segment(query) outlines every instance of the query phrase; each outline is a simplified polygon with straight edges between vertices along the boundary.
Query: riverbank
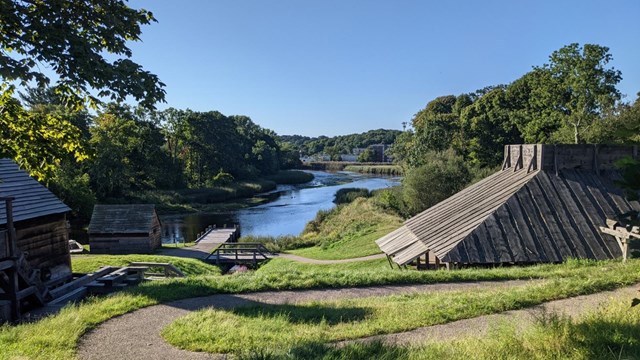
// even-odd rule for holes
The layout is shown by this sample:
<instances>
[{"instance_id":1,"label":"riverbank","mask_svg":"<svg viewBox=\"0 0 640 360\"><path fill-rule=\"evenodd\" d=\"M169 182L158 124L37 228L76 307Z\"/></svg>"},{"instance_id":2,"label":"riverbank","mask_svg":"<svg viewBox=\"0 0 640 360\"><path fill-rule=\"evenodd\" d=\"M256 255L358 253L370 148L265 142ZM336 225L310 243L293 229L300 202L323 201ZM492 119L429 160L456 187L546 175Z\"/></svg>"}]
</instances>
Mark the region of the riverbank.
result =
<instances>
[{"instance_id":1,"label":"riverbank","mask_svg":"<svg viewBox=\"0 0 640 360\"><path fill-rule=\"evenodd\" d=\"M126 202L133 203L155 203L158 213L163 215L202 212L223 212L255 206L270 201L270 197L262 197L257 195L275 190L279 184L303 184L314 180L314 175L308 172L297 170L287 170L255 180L238 181L216 187L196 189L160 190L141 192Z\"/></svg>"}]
</instances>

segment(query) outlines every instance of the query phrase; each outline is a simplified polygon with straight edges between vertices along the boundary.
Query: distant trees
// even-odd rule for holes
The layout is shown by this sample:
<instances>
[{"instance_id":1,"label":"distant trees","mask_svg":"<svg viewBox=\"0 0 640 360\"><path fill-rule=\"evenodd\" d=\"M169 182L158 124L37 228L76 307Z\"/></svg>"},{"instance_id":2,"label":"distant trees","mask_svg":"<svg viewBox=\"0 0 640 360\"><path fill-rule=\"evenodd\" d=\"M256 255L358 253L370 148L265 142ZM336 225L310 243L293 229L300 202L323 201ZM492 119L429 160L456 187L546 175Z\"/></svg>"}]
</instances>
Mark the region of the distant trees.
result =
<instances>
[{"instance_id":1,"label":"distant trees","mask_svg":"<svg viewBox=\"0 0 640 360\"><path fill-rule=\"evenodd\" d=\"M570 44L552 53L547 64L537 67L509 85L490 86L470 94L440 96L429 102L426 107L415 114L412 120L413 130L399 137L391 151L395 159L410 167L422 166L429 151L443 151L450 148L455 150L467 160L481 167L498 165L502 158L503 144L524 142L537 143L615 142L622 136L629 140L633 139L633 120L625 120L627 115L632 112L632 106L619 104L621 95L616 86L621 79L621 72L607 66L612 58L607 47L589 44L584 45ZM612 133L611 128L629 128L623 131L626 135Z\"/></svg>"},{"instance_id":2,"label":"distant trees","mask_svg":"<svg viewBox=\"0 0 640 360\"><path fill-rule=\"evenodd\" d=\"M296 150L304 155L325 154L329 155L334 160L339 160L339 154L350 154L354 148L365 148L370 145L379 144L392 144L402 132L398 130L392 130L378 129L368 131L364 133L337 136L333 137L321 136L316 138L306 137L298 135L287 135L279 136L280 142L290 144L291 148Z\"/></svg>"}]
</instances>

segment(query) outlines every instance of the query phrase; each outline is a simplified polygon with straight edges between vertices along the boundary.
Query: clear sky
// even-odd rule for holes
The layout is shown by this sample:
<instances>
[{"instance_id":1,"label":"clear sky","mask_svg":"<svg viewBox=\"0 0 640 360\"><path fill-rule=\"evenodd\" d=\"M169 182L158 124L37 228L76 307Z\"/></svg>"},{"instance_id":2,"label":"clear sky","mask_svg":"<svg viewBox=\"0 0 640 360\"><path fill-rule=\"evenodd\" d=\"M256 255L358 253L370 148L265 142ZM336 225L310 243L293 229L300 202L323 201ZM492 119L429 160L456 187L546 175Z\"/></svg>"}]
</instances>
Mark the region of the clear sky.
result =
<instances>
[{"instance_id":1,"label":"clear sky","mask_svg":"<svg viewBox=\"0 0 640 360\"><path fill-rule=\"evenodd\" d=\"M159 22L143 28L142 42L132 44L134 59L166 83L167 103L159 106L203 111L217 110L227 115L249 115L255 122L280 134L298 134L311 136L347 134L380 128L397 129L436 96L469 92L490 85L510 83L530 70L532 66L544 64L553 51L573 42L598 44L609 47L614 59L611 65L622 71L623 79L619 86L627 101L634 100L640 87L640 1L538 0L471 1L347 0L131 0L129 6L151 10Z\"/></svg>"}]
</instances>

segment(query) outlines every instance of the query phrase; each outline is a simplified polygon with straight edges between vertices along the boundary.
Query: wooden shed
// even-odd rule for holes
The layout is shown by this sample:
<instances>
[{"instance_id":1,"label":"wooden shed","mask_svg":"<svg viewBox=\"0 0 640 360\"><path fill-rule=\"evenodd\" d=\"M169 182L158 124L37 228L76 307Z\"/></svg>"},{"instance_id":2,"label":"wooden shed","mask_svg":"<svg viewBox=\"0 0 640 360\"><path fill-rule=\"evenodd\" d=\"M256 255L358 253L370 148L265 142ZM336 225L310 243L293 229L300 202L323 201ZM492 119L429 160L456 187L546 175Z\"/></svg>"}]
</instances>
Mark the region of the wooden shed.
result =
<instances>
[{"instance_id":1,"label":"wooden shed","mask_svg":"<svg viewBox=\"0 0 640 360\"><path fill-rule=\"evenodd\" d=\"M506 145L502 170L467 188L406 221L402 227L375 241L391 260L400 265L412 263L451 266L560 262L568 258L610 259L622 256L621 248L614 237L600 233L598 226L606 226L606 218L614 219L623 214L640 210L639 201L628 201L615 182L621 178L613 163L626 156L638 158L638 146L558 145Z\"/></svg>"},{"instance_id":2,"label":"wooden shed","mask_svg":"<svg viewBox=\"0 0 640 360\"><path fill-rule=\"evenodd\" d=\"M90 242L90 253L106 254L151 253L161 246L161 225L155 209L155 205L149 204L132 204L128 205L95 205L88 231Z\"/></svg>"},{"instance_id":3,"label":"wooden shed","mask_svg":"<svg viewBox=\"0 0 640 360\"><path fill-rule=\"evenodd\" d=\"M47 280L66 277L71 275L71 265L68 241L69 239L66 213L71 210L45 187L19 168L17 164L10 159L0 159L0 197L7 198L13 198L13 218L18 249L23 252L31 268L38 269ZM7 214L3 202L0 207L0 230L7 228ZM4 252L7 246L0 246L0 259L8 255ZM5 236L1 236L0 241L6 241Z\"/></svg>"}]
</instances>

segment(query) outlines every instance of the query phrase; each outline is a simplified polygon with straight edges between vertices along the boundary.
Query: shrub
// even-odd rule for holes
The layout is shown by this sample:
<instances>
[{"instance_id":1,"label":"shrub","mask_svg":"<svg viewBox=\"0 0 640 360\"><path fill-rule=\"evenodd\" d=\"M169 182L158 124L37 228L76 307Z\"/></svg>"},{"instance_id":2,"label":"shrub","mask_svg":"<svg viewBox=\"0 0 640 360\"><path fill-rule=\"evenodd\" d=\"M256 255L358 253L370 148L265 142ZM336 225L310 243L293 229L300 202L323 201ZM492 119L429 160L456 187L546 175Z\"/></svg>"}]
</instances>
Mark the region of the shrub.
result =
<instances>
[{"instance_id":1,"label":"shrub","mask_svg":"<svg viewBox=\"0 0 640 360\"><path fill-rule=\"evenodd\" d=\"M335 195L334 203L339 204L351 203L353 201L357 198L367 198L371 197L371 193L368 189L362 188L344 188L338 190Z\"/></svg>"}]
</instances>

